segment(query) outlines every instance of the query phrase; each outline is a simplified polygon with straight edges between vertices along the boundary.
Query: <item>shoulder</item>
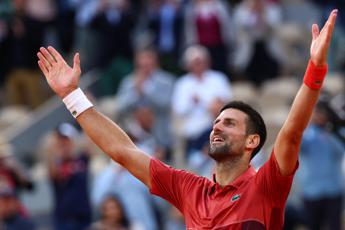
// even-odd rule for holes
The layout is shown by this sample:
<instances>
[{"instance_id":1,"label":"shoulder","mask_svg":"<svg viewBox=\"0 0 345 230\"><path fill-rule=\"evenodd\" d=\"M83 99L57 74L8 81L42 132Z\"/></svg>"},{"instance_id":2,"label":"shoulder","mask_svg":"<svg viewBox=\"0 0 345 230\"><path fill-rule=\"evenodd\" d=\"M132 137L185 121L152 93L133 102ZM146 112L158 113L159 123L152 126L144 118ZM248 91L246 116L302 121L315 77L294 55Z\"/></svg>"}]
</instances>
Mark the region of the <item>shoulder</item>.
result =
<instances>
[{"instance_id":1,"label":"shoulder","mask_svg":"<svg viewBox=\"0 0 345 230\"><path fill-rule=\"evenodd\" d=\"M123 79L121 81L121 85L125 86L128 85L132 84L134 81L135 76L134 73L131 73L123 77Z\"/></svg>"},{"instance_id":2,"label":"shoulder","mask_svg":"<svg viewBox=\"0 0 345 230\"><path fill-rule=\"evenodd\" d=\"M187 73L188 74L185 74L181 76L180 76L176 82L176 86L180 86L181 88L181 86L193 84L194 80L193 76L192 75Z\"/></svg>"},{"instance_id":3,"label":"shoulder","mask_svg":"<svg viewBox=\"0 0 345 230\"><path fill-rule=\"evenodd\" d=\"M169 72L166 71L161 69L159 69L155 71L154 75L158 77L156 78L161 81L168 82L174 82L175 80L175 76Z\"/></svg>"},{"instance_id":4,"label":"shoulder","mask_svg":"<svg viewBox=\"0 0 345 230\"><path fill-rule=\"evenodd\" d=\"M156 175L160 176L164 176L168 171L168 174L176 179L189 180L190 182L197 183L206 183L210 182L207 178L200 176L186 170L182 169L177 169L170 166L156 159L152 158L150 162L150 168L152 173L153 171Z\"/></svg>"},{"instance_id":5,"label":"shoulder","mask_svg":"<svg viewBox=\"0 0 345 230\"><path fill-rule=\"evenodd\" d=\"M222 72L214 70L208 70L207 72L207 76L211 79L217 81L215 80L220 81L227 81L228 83L228 79L226 75Z\"/></svg>"}]
</instances>

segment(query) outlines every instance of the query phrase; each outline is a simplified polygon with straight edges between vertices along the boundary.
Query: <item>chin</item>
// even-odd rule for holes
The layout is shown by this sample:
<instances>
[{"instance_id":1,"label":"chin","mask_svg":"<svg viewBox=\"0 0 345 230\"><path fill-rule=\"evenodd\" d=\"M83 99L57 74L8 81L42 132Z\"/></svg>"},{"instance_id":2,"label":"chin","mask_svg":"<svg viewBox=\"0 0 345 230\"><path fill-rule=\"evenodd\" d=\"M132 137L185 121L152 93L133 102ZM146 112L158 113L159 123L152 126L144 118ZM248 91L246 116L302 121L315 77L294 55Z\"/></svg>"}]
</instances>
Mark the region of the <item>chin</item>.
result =
<instances>
[{"instance_id":1,"label":"chin","mask_svg":"<svg viewBox=\"0 0 345 230\"><path fill-rule=\"evenodd\" d=\"M230 146L227 144L217 145L211 144L211 146L209 148L208 155L212 158L217 161L225 158L229 157L230 153Z\"/></svg>"}]
</instances>

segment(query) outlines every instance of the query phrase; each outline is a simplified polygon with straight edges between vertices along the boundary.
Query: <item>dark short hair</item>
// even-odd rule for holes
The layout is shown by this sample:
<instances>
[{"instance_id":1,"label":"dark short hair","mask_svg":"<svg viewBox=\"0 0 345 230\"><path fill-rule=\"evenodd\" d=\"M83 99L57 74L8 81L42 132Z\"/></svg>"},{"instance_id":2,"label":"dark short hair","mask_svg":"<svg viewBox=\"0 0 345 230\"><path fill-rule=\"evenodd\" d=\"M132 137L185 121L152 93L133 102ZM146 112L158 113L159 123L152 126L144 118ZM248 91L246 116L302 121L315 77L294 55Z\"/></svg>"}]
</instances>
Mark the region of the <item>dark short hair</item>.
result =
<instances>
[{"instance_id":1,"label":"dark short hair","mask_svg":"<svg viewBox=\"0 0 345 230\"><path fill-rule=\"evenodd\" d=\"M220 110L220 113L225 110L228 109L236 109L241 111L245 113L248 117L246 124L246 129L247 135L250 134L258 134L260 137L260 142L258 146L253 150L251 157L251 159L258 153L264 144L266 140L267 133L266 128L266 126L262 117L258 112L249 105L241 101L231 101L223 106Z\"/></svg>"}]
</instances>

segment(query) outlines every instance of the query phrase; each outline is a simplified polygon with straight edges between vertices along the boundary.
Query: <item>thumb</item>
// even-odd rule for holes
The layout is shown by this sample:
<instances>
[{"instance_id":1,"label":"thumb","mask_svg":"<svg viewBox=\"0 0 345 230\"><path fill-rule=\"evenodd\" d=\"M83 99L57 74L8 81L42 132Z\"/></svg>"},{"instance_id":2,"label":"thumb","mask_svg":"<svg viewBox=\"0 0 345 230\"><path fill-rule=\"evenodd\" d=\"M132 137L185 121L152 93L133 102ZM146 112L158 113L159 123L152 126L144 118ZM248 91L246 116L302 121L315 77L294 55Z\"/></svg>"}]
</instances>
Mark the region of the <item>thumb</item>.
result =
<instances>
[{"instance_id":1,"label":"thumb","mask_svg":"<svg viewBox=\"0 0 345 230\"><path fill-rule=\"evenodd\" d=\"M312 27L312 39L315 40L319 35L319 28L317 24L313 24Z\"/></svg>"},{"instance_id":2,"label":"thumb","mask_svg":"<svg viewBox=\"0 0 345 230\"><path fill-rule=\"evenodd\" d=\"M73 64L73 70L79 73L81 72L80 65L80 57L79 53L77 53L74 55Z\"/></svg>"}]
</instances>

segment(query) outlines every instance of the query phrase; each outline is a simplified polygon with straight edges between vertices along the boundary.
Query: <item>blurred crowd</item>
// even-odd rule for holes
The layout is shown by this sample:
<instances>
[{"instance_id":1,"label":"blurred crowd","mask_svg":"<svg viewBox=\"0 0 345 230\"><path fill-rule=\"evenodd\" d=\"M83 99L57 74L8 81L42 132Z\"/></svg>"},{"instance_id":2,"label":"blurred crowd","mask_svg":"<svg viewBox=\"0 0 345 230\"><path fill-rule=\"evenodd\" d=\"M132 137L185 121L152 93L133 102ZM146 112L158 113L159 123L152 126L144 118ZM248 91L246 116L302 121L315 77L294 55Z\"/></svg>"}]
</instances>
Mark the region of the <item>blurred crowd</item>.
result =
<instances>
[{"instance_id":1,"label":"blurred crowd","mask_svg":"<svg viewBox=\"0 0 345 230\"><path fill-rule=\"evenodd\" d=\"M75 52L80 52L83 73L98 69L99 79L89 92L98 107L125 130L138 147L150 155L170 164L183 166L205 177L212 178L213 162L207 157L209 135L213 120L224 103L232 99L249 98L248 102L261 111L273 136L275 129L280 126L285 115L277 114L286 110L302 79L309 55L312 23L323 24L331 8L339 9L339 15L329 55L329 80L337 90L326 93L318 110L306 133L301 149L299 189L298 195L299 202L289 201L286 218L286 229L294 229L301 225L316 229L325 224L330 224L327 229L341 229L342 202L345 189L341 162L344 154L345 132L345 113L344 109L345 85L345 4L342 0L323 1L319 0L0 0L0 106L23 106L29 110L36 109L52 95L38 68L36 54L40 47L50 45L56 47L69 61ZM35 184L15 159L8 145L0 150L0 229L54 229L68 230L88 229L93 230L122 229L147 230L164 229L171 230L186 229L181 214L167 203L151 195L147 188L120 166L105 159L96 171L92 166L100 154L82 134L76 124L62 123L43 138L41 151L45 153L38 159L44 163L54 202L49 225L35 224L28 210L20 199L21 190L32 190ZM271 143L269 138L266 148L252 162L256 167L260 166L270 152Z\"/></svg>"},{"instance_id":2,"label":"blurred crowd","mask_svg":"<svg viewBox=\"0 0 345 230\"><path fill-rule=\"evenodd\" d=\"M33 108L41 104L50 92L42 80L37 68L36 53L40 46L53 45L67 57L78 50L81 54L83 72L99 67L103 72L97 92L99 96L115 94L121 81L133 68L135 54L144 47L154 47L162 68L178 77L186 71L184 56L185 49L192 45L199 44L208 50L211 62L210 67L227 75L228 79L241 79L248 80L259 86L266 80L283 74L302 75L309 54L310 28L312 22L323 23L331 8L338 8L341 13L345 4L340 0L323 1L315 0L256 0L117 0L2 0L0 4L0 82L4 95L3 104L23 104ZM330 58L330 69L345 70L343 46L345 22L344 16L340 13Z\"/></svg>"}]
</instances>

